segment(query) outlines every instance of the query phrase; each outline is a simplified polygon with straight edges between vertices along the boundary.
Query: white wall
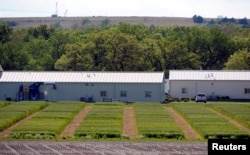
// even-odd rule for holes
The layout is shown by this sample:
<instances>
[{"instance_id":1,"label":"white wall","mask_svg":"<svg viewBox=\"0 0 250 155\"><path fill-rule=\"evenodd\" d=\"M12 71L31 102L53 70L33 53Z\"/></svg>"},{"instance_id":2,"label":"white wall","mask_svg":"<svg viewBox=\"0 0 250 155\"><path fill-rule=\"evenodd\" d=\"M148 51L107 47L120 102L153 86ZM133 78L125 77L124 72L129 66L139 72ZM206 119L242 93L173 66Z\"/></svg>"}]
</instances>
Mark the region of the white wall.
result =
<instances>
[{"instance_id":1,"label":"white wall","mask_svg":"<svg viewBox=\"0 0 250 155\"><path fill-rule=\"evenodd\" d=\"M170 83L170 94L172 98L193 98L196 94L197 93L206 93L208 97L210 97L214 98L217 96L228 96L232 99L250 99L250 94L245 94L244 89L246 88L250 88L250 82L248 81L217 81L213 80L209 81L175 81L171 80ZM187 88L187 93L182 93L182 88Z\"/></svg>"},{"instance_id":2,"label":"white wall","mask_svg":"<svg viewBox=\"0 0 250 155\"><path fill-rule=\"evenodd\" d=\"M52 89L52 86L48 85L45 89L47 92L46 98L49 100L74 100L79 101L81 97L85 97L83 98L87 99L92 96L95 101L103 101L103 97L100 96L100 91L106 91L108 95L104 98L109 98L114 100L131 101L149 101L147 102L154 101L163 101L162 96L165 92L161 92L162 86L161 84L121 84L123 83L117 84L105 84L91 83L87 84L77 83L56 83L56 89ZM145 91L151 91L153 96L149 97L145 97ZM120 95L120 91L124 91L128 92L126 97L121 97Z\"/></svg>"},{"instance_id":3,"label":"white wall","mask_svg":"<svg viewBox=\"0 0 250 155\"><path fill-rule=\"evenodd\" d=\"M148 84L130 83L132 84L126 83L111 84L103 83L55 83L56 89L53 88L53 85L41 85L39 89L41 93L44 92L45 96L45 100L54 101L80 101L80 98L83 97L87 99L92 96L95 101L103 101L103 97L100 96L100 91L106 91L108 95L104 98L110 98L114 100L131 101L138 101L155 102L159 102L164 101L164 83L159 84ZM7 96L12 98L12 100L16 99L19 88L21 84L31 85L33 83L0 83L0 100L5 100ZM120 97L120 91L127 91L127 97ZM152 91L152 97L145 97L145 91Z\"/></svg>"}]
</instances>

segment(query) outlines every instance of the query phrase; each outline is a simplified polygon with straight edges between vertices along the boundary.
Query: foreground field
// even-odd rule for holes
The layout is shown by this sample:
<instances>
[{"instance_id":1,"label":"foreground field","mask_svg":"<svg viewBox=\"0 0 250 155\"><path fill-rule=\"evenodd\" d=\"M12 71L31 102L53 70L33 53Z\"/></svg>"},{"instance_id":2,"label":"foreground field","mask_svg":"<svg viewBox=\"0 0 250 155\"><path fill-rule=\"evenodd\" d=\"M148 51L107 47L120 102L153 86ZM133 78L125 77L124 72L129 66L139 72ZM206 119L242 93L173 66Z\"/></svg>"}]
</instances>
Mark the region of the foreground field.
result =
<instances>
[{"instance_id":1,"label":"foreground field","mask_svg":"<svg viewBox=\"0 0 250 155\"><path fill-rule=\"evenodd\" d=\"M15 141L10 141L6 142L0 142L0 154L9 154L13 155L26 154L38 155L43 154L51 154L56 155L67 154L82 155L80 154L95 155L101 155L105 154L114 155L123 155L127 154L134 155L161 155L159 154L166 155L170 154L179 155L189 154L196 155L202 155L207 154L207 143L199 143L195 142L191 143L180 143L175 142L169 143L161 143L157 142L157 143L148 142L144 143L124 142L41 142L27 141L23 142Z\"/></svg>"},{"instance_id":2,"label":"foreground field","mask_svg":"<svg viewBox=\"0 0 250 155\"><path fill-rule=\"evenodd\" d=\"M137 103L125 105L126 104L116 102L108 103L95 103L89 104L81 102L60 102L56 103L40 102L0 102L0 114L1 126L0 139L28 139L61 140L91 140L99 139L130 140L167 140L182 141L205 140L209 138L245 138L250 139L250 103L219 103L199 104L192 102L177 102L168 104L152 103ZM87 111L84 117L78 117L82 112ZM71 130L69 136L63 136L68 130ZM123 113L128 107L131 114ZM132 116L127 120L127 116ZM17 126L16 122L20 123Z\"/></svg>"}]
</instances>

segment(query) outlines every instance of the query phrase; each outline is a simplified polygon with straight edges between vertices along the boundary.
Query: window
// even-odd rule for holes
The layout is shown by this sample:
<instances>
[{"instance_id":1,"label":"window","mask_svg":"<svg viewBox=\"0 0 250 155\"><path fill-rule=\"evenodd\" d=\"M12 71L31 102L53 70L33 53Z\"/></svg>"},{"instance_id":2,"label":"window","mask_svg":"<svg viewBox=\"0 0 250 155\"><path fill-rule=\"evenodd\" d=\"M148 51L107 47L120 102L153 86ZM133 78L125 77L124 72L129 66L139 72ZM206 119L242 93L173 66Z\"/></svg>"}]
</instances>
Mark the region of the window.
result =
<instances>
[{"instance_id":1,"label":"window","mask_svg":"<svg viewBox=\"0 0 250 155\"><path fill-rule=\"evenodd\" d=\"M245 94L250 94L250 88L245 88L245 92L244 90Z\"/></svg>"},{"instance_id":2,"label":"window","mask_svg":"<svg viewBox=\"0 0 250 155\"><path fill-rule=\"evenodd\" d=\"M185 94L183 93L188 93L187 88L182 88L182 93Z\"/></svg>"},{"instance_id":3,"label":"window","mask_svg":"<svg viewBox=\"0 0 250 155\"><path fill-rule=\"evenodd\" d=\"M120 93L120 97L127 97L127 92L125 91L121 91Z\"/></svg>"},{"instance_id":4,"label":"window","mask_svg":"<svg viewBox=\"0 0 250 155\"><path fill-rule=\"evenodd\" d=\"M145 91L145 97L152 97L152 92L150 91Z\"/></svg>"},{"instance_id":5,"label":"window","mask_svg":"<svg viewBox=\"0 0 250 155\"><path fill-rule=\"evenodd\" d=\"M100 91L100 96L102 97L106 97L107 95L107 91Z\"/></svg>"}]
</instances>

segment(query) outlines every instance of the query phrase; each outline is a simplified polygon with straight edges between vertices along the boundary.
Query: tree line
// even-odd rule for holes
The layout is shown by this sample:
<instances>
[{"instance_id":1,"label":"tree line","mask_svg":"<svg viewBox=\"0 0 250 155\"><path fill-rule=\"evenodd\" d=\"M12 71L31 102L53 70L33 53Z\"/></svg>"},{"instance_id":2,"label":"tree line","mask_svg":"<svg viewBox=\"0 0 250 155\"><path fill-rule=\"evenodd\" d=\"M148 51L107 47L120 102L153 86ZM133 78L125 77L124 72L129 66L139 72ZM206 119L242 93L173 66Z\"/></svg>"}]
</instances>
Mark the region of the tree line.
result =
<instances>
[{"instance_id":1,"label":"tree line","mask_svg":"<svg viewBox=\"0 0 250 155\"><path fill-rule=\"evenodd\" d=\"M222 24L228 23L235 24L242 27L243 28L250 28L250 26L247 18L236 19L232 17L232 18L223 17L219 17L216 19L211 19L207 21L202 16L198 15L194 15L192 18L194 23L202 24L204 23L208 25L206 26Z\"/></svg>"},{"instance_id":2,"label":"tree line","mask_svg":"<svg viewBox=\"0 0 250 155\"><path fill-rule=\"evenodd\" d=\"M150 26L121 23L117 25L94 28L89 28L84 30L78 29L61 29L54 26L41 25L37 27L14 30L10 27L0 23L0 63L5 70L52 70L75 71L165 71L167 74L170 69L202 69L206 70L213 69L219 70L224 69L250 70L250 29L245 29L232 25L224 25L208 27L204 26L197 26L189 27L183 26L157 27L153 25Z\"/></svg>"}]
</instances>

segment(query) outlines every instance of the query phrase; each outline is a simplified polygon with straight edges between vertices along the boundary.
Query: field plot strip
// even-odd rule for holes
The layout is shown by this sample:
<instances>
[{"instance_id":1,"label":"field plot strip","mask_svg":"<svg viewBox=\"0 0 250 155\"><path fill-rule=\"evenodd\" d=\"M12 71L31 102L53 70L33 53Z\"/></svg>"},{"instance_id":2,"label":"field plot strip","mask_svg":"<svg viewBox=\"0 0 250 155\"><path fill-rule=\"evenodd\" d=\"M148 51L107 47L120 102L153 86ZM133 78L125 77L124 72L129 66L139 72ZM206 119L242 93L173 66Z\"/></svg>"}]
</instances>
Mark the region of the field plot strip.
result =
<instances>
[{"instance_id":1,"label":"field plot strip","mask_svg":"<svg viewBox=\"0 0 250 155\"><path fill-rule=\"evenodd\" d=\"M229 117L224 115L213 109L209 109L218 115L222 117L228 121L232 124L237 127L241 130L247 132L249 135L250 133L250 129L245 127L238 122ZM250 111L249 112L250 114Z\"/></svg>"},{"instance_id":2,"label":"field plot strip","mask_svg":"<svg viewBox=\"0 0 250 155\"><path fill-rule=\"evenodd\" d=\"M130 138L136 138L138 136L137 131L136 121L135 119L134 108L132 107L126 107L124 110L123 128L123 134L127 135Z\"/></svg>"},{"instance_id":3,"label":"field plot strip","mask_svg":"<svg viewBox=\"0 0 250 155\"><path fill-rule=\"evenodd\" d=\"M11 103L7 102L0 102L0 108L1 108L10 104L12 103L10 102Z\"/></svg>"},{"instance_id":4,"label":"field plot strip","mask_svg":"<svg viewBox=\"0 0 250 155\"><path fill-rule=\"evenodd\" d=\"M182 130L183 131L186 138L187 139L201 139L201 136L189 125L190 124L186 122L184 118L183 118L174 110L170 107L166 107L167 112L172 116L175 121Z\"/></svg>"},{"instance_id":5,"label":"field plot strip","mask_svg":"<svg viewBox=\"0 0 250 155\"><path fill-rule=\"evenodd\" d=\"M52 139L58 136L62 131L74 117L83 108L83 104L77 103L78 104L70 103L72 104L64 103L53 103L41 111L29 120L21 124L11 132L9 136L12 138L29 139Z\"/></svg>"},{"instance_id":6,"label":"field plot strip","mask_svg":"<svg viewBox=\"0 0 250 155\"><path fill-rule=\"evenodd\" d=\"M166 111L162 105L157 103L149 104L151 103L147 103L143 104L136 104L134 105L137 125L140 136L147 138L166 139L180 139L184 138L184 135L182 131L178 126L174 120Z\"/></svg>"},{"instance_id":7,"label":"field plot strip","mask_svg":"<svg viewBox=\"0 0 250 155\"><path fill-rule=\"evenodd\" d=\"M72 137L74 136L74 132L78 126L79 126L81 122L91 109L92 107L90 106L85 107L75 118L74 118L64 130L61 134L60 137Z\"/></svg>"},{"instance_id":8,"label":"field plot strip","mask_svg":"<svg viewBox=\"0 0 250 155\"><path fill-rule=\"evenodd\" d=\"M93 105L91 110L85 118L81 123L79 127L76 129L74 137L87 138L91 138L95 139L104 138L120 138L122 134L123 126L123 110L124 106L120 104L97 104Z\"/></svg>"},{"instance_id":9,"label":"field plot strip","mask_svg":"<svg viewBox=\"0 0 250 155\"><path fill-rule=\"evenodd\" d=\"M241 130L232 124L228 122L225 118L212 111L204 105L192 103L189 104L185 103L177 103L175 104L171 104L171 106L183 116L188 122L194 128L205 138L242 138L246 137L250 138L248 133Z\"/></svg>"},{"instance_id":10,"label":"field plot strip","mask_svg":"<svg viewBox=\"0 0 250 155\"><path fill-rule=\"evenodd\" d=\"M21 124L29 120L39 112L37 112L33 113L32 115L30 115L27 117L19 121L13 125L6 129L0 133L0 137L7 137L12 130Z\"/></svg>"},{"instance_id":11,"label":"field plot strip","mask_svg":"<svg viewBox=\"0 0 250 155\"><path fill-rule=\"evenodd\" d=\"M9 134L9 132L20 124L26 121L32 117L35 115L33 115L27 118L26 117L46 107L48 105L45 103L40 103L40 102L35 104L28 102L21 102L19 103L13 103L7 106L0 108L0 131L3 131L0 133L0 137L4 136L4 137ZM16 125L14 124L17 123ZM27 119L24 119L25 118ZM22 120L23 119L25 120ZM22 122L19 122L20 121Z\"/></svg>"}]
</instances>

